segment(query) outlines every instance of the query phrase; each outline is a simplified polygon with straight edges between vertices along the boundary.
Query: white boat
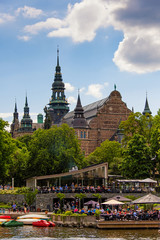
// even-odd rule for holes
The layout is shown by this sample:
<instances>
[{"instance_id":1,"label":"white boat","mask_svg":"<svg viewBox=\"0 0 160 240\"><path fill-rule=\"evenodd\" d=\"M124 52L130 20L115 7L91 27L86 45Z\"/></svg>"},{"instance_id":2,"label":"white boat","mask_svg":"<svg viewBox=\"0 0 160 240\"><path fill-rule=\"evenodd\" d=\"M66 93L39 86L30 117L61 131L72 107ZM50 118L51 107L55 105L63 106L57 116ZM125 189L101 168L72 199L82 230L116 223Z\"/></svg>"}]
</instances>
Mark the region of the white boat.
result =
<instances>
[{"instance_id":1,"label":"white boat","mask_svg":"<svg viewBox=\"0 0 160 240\"><path fill-rule=\"evenodd\" d=\"M41 219L47 220L49 219L46 215L38 214L25 214L27 215L19 216L17 219L18 222L22 222L26 225L32 225L33 222L36 222L40 220Z\"/></svg>"}]
</instances>

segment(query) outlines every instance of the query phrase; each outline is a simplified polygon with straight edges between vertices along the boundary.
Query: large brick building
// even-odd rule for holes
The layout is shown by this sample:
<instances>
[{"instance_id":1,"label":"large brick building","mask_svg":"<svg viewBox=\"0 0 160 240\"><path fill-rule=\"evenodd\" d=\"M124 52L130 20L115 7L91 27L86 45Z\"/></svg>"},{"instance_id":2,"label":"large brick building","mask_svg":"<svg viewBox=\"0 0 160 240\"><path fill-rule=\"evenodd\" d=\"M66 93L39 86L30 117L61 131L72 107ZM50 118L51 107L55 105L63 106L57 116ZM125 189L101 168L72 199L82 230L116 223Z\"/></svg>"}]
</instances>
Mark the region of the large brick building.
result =
<instances>
[{"instance_id":1,"label":"large brick building","mask_svg":"<svg viewBox=\"0 0 160 240\"><path fill-rule=\"evenodd\" d=\"M52 85L52 93L50 101L48 105L45 109L49 117L51 125L55 124L59 125L66 122L69 126L74 128L77 135L80 140L81 144L81 148L85 151L85 155L87 155L94 151L101 143L107 139L121 141L121 134L119 130L119 126L120 122L126 120L131 112L131 110L127 108L127 104L122 101L122 97L119 91L116 90L116 85L109 96L103 99L90 104L86 106L82 107L79 93L76 107L74 111L69 112L68 103L65 96L65 87L62 79L61 70L59 63L59 50L57 50L57 65L55 69L55 74L54 81ZM13 122L11 126L11 132L13 137L20 136L26 134L32 134L34 130L45 127L42 120L36 124L32 123L32 121L29 115L29 110L27 98L26 98L24 110L24 114L23 118L19 124L18 118L17 105L15 105L15 110L13 114ZM147 98L145 106L144 113L150 111Z\"/></svg>"}]
</instances>

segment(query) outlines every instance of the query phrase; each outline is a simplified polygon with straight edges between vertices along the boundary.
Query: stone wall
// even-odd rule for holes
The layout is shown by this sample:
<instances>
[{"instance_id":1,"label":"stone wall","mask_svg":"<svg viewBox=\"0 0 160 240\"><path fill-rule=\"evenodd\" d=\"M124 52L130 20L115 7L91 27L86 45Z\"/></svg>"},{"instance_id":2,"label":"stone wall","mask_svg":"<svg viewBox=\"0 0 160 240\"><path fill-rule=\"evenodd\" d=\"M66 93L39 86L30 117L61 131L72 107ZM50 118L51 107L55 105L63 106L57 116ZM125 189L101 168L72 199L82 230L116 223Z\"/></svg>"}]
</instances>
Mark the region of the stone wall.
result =
<instances>
[{"instance_id":1,"label":"stone wall","mask_svg":"<svg viewBox=\"0 0 160 240\"><path fill-rule=\"evenodd\" d=\"M53 204L56 199L57 201L56 193L50 193L48 194L37 194L36 199L36 211L37 209L43 211L47 210L52 211L53 211ZM113 197L117 195L117 193L103 193L99 194L101 195L103 201ZM139 197L141 197L145 195L144 193L128 193L124 194L121 194L125 197L126 196L133 195L138 198ZM65 199L75 200L74 199L75 193L65 193ZM93 194L91 193L86 193L86 195L85 202L89 200L90 199L94 199ZM96 197L95 200L97 200Z\"/></svg>"},{"instance_id":2,"label":"stone wall","mask_svg":"<svg viewBox=\"0 0 160 240\"><path fill-rule=\"evenodd\" d=\"M11 203L12 204L14 202L18 204L23 204L25 200L24 199L24 195L16 194L17 195L13 194L0 194L0 202L7 203Z\"/></svg>"},{"instance_id":3,"label":"stone wall","mask_svg":"<svg viewBox=\"0 0 160 240\"><path fill-rule=\"evenodd\" d=\"M37 194L36 196L36 200L35 204L36 210L43 211L47 210L52 212L53 210L53 205L54 201L57 201L56 193L50 193L46 194ZM11 203L16 202L16 203L21 205L22 204L25 202L24 197L24 195L2 194L0 194L0 202L7 203ZM117 193L102 193L100 194L102 198L100 199L103 201L113 197L117 195ZM147 194L141 193L124 193L126 194L121 194L123 197L131 195L137 197L137 198L145 195ZM65 193L65 199L72 200L74 200L75 194L73 193ZM96 201L97 199L93 197L93 194L91 193L86 193L86 197L84 200L85 202L89 200L89 199L93 199Z\"/></svg>"}]
</instances>

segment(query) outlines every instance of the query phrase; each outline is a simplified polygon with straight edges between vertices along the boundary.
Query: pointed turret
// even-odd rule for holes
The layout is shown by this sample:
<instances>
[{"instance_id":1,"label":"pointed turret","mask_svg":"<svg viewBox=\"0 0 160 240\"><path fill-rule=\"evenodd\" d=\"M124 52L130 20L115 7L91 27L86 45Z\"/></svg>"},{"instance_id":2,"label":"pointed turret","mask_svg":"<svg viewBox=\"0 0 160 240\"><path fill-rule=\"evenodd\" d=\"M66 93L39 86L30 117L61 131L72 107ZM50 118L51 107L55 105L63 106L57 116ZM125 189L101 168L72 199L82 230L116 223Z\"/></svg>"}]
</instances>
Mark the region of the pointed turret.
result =
<instances>
[{"instance_id":1,"label":"pointed turret","mask_svg":"<svg viewBox=\"0 0 160 240\"><path fill-rule=\"evenodd\" d=\"M13 115L13 122L14 124L17 119L18 121L18 117L17 106L16 99L15 101L15 107Z\"/></svg>"},{"instance_id":2,"label":"pointed turret","mask_svg":"<svg viewBox=\"0 0 160 240\"><path fill-rule=\"evenodd\" d=\"M62 79L61 68L59 64L59 48L57 48L57 65L55 69L55 74L54 81L52 85L52 94L48 109L49 115L50 113L51 120L53 124L58 124L66 113L68 113L69 109L68 105L69 105L66 99L65 92L64 94L65 87Z\"/></svg>"},{"instance_id":3,"label":"pointed turret","mask_svg":"<svg viewBox=\"0 0 160 240\"><path fill-rule=\"evenodd\" d=\"M25 102L24 113L23 117L21 121L21 127L22 129L31 130L32 128L32 119L31 119L29 114L29 110L27 96L26 94Z\"/></svg>"},{"instance_id":4,"label":"pointed turret","mask_svg":"<svg viewBox=\"0 0 160 240\"><path fill-rule=\"evenodd\" d=\"M19 127L19 121L18 117L17 104L15 99L15 106L13 116L13 121L11 125L11 133L13 138L14 136L15 131L17 131Z\"/></svg>"},{"instance_id":5,"label":"pointed turret","mask_svg":"<svg viewBox=\"0 0 160 240\"><path fill-rule=\"evenodd\" d=\"M147 93L146 95L146 99L145 106L144 110L142 114L145 115L147 113L152 114L152 113L149 107L147 96Z\"/></svg>"},{"instance_id":6,"label":"pointed turret","mask_svg":"<svg viewBox=\"0 0 160 240\"><path fill-rule=\"evenodd\" d=\"M86 128L88 125L85 117L84 116L84 111L82 106L81 104L80 95L78 92L78 96L76 108L74 110L73 126L75 128Z\"/></svg>"}]
</instances>

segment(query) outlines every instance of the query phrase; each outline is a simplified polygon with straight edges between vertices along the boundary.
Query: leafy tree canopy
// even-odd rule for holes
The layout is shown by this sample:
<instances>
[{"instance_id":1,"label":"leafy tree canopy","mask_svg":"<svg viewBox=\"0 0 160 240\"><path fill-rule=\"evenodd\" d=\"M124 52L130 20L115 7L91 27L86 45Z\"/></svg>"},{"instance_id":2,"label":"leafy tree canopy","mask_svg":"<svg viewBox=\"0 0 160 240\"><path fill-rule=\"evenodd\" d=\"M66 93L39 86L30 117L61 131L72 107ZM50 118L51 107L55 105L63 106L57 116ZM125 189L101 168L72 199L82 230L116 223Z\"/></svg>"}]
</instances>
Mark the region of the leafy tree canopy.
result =
<instances>
[{"instance_id":1,"label":"leafy tree canopy","mask_svg":"<svg viewBox=\"0 0 160 240\"><path fill-rule=\"evenodd\" d=\"M118 165L120 160L121 162L122 152L121 144L115 141L111 141L107 140L103 142L100 147L97 147L96 150L87 157L86 160L87 165L98 164L104 162L108 162L109 166L110 172L112 172L113 163L115 163L114 167L117 170L113 173L116 174L120 173L119 172L119 168ZM116 164L117 167L115 167ZM119 162L118 160L119 158Z\"/></svg>"},{"instance_id":2,"label":"leafy tree canopy","mask_svg":"<svg viewBox=\"0 0 160 240\"><path fill-rule=\"evenodd\" d=\"M125 178L136 179L143 179L151 176L151 169L153 169L153 164L151 160L151 152L149 147L146 142L146 138L139 134L134 134L134 135L130 141L128 143L127 147L124 151L124 159L121 166L122 166L121 171L122 169L123 176L127 177Z\"/></svg>"},{"instance_id":3,"label":"leafy tree canopy","mask_svg":"<svg viewBox=\"0 0 160 240\"><path fill-rule=\"evenodd\" d=\"M143 135L148 143L150 142L151 133L151 129L153 120L153 118L150 114L146 114L144 115L138 112L134 113L131 113L127 120L126 121L122 121L119 128L123 130L124 137L123 138L123 145L126 145L129 140L135 135L133 134L138 134Z\"/></svg>"},{"instance_id":4,"label":"leafy tree canopy","mask_svg":"<svg viewBox=\"0 0 160 240\"><path fill-rule=\"evenodd\" d=\"M28 176L43 175L65 172L68 171L71 166L76 164L81 169L83 162L83 155L81 151L80 145L76 136L74 129L69 127L67 124L64 124L59 127L55 126L49 129L39 129L33 133L32 138L29 145L30 157L28 164Z\"/></svg>"}]
</instances>

